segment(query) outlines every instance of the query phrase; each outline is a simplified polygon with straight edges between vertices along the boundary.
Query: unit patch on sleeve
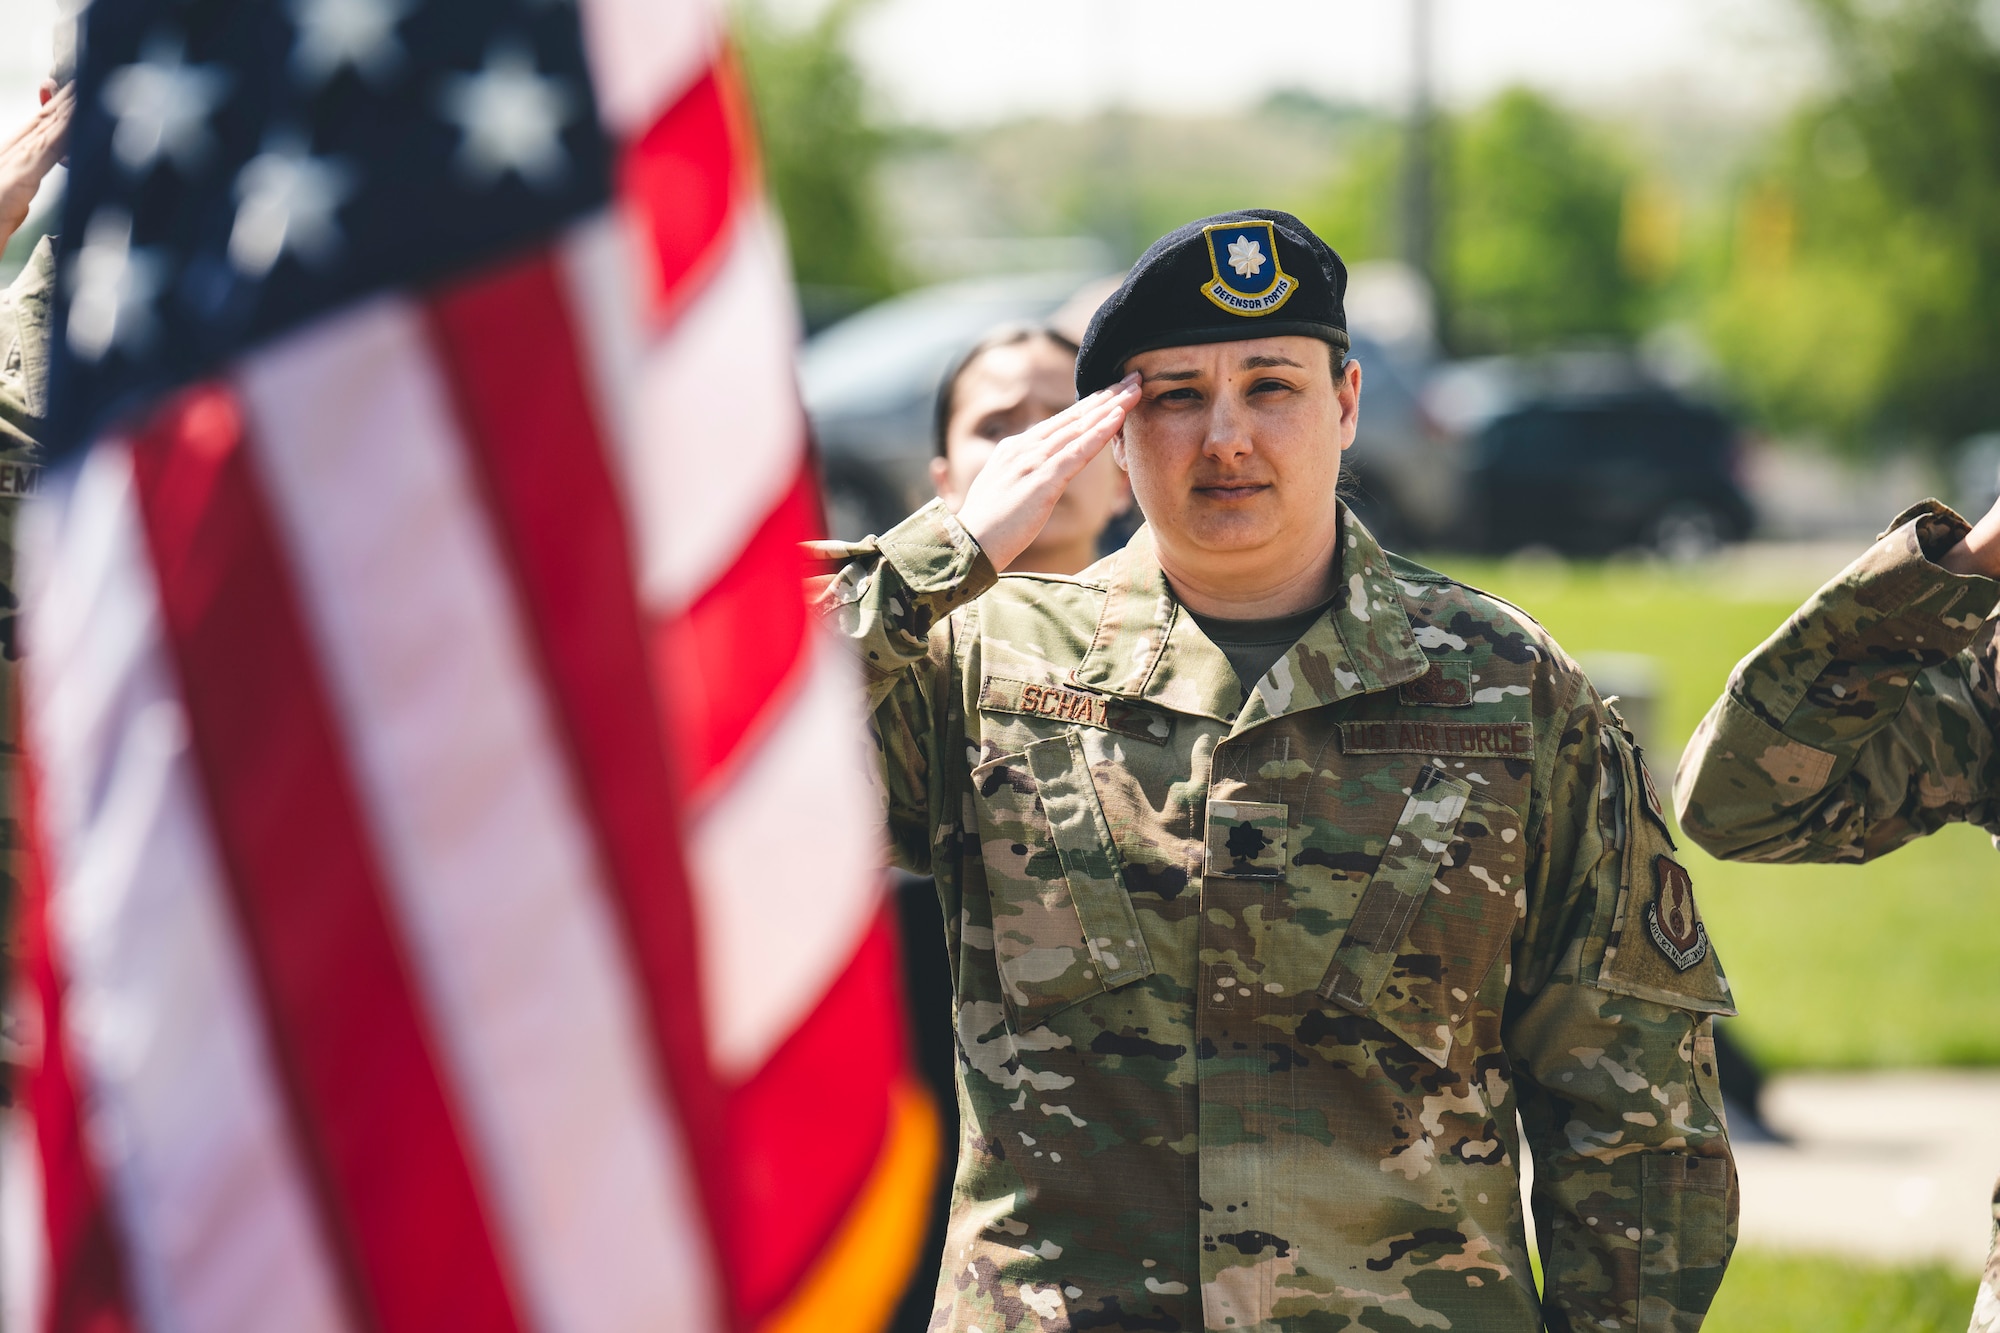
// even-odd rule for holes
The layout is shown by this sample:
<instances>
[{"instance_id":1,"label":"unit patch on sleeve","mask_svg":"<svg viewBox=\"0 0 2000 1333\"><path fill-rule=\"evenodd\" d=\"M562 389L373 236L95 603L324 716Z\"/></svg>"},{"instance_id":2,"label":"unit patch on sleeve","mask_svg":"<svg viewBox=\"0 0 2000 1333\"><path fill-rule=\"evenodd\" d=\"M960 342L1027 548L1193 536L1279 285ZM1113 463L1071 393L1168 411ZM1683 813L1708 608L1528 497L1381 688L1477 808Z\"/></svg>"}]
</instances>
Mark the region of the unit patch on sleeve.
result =
<instances>
[{"instance_id":1,"label":"unit patch on sleeve","mask_svg":"<svg viewBox=\"0 0 2000 1333\"><path fill-rule=\"evenodd\" d=\"M1691 880L1686 870L1668 856L1659 854L1655 861L1656 893L1646 912L1648 932L1654 944L1677 970L1685 972L1707 956L1709 945L1706 927L1696 916Z\"/></svg>"}]
</instances>

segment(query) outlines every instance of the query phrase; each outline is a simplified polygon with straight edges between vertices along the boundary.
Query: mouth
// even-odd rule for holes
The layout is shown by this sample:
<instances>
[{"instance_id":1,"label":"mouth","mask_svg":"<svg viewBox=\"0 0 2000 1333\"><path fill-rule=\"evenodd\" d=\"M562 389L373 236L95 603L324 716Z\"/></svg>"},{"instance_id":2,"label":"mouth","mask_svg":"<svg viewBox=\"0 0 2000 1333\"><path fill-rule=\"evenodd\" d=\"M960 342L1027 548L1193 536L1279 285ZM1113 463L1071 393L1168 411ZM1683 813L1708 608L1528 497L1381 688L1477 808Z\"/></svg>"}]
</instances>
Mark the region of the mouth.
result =
<instances>
[{"instance_id":1,"label":"mouth","mask_svg":"<svg viewBox=\"0 0 2000 1333\"><path fill-rule=\"evenodd\" d=\"M1250 499L1270 489L1270 483L1246 481L1220 481L1193 487L1196 494L1212 500L1224 502L1238 502Z\"/></svg>"}]
</instances>

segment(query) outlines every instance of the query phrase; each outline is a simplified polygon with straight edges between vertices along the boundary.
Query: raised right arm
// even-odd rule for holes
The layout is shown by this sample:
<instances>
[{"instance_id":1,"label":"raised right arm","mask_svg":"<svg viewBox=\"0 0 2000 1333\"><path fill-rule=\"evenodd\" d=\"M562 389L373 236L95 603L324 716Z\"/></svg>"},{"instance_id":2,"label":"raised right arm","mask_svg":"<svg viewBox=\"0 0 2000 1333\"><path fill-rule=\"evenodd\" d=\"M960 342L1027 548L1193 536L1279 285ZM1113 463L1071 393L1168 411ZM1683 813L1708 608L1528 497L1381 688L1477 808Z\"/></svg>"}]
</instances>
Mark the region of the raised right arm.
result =
<instances>
[{"instance_id":1,"label":"raised right arm","mask_svg":"<svg viewBox=\"0 0 2000 1333\"><path fill-rule=\"evenodd\" d=\"M1876 545L1823 588L1738 667L1685 752L1676 789L1682 829L1711 853L1732 860L1782 862L1867 860L1953 822L1971 822L2000 833L2000 754L1995 751L2000 695L1996 695L1994 625L1987 618L2000 594L2000 584L1987 577L1951 573L1939 562L1969 531L1964 521L1943 506L1931 501L1903 513Z\"/></svg>"}]
</instances>

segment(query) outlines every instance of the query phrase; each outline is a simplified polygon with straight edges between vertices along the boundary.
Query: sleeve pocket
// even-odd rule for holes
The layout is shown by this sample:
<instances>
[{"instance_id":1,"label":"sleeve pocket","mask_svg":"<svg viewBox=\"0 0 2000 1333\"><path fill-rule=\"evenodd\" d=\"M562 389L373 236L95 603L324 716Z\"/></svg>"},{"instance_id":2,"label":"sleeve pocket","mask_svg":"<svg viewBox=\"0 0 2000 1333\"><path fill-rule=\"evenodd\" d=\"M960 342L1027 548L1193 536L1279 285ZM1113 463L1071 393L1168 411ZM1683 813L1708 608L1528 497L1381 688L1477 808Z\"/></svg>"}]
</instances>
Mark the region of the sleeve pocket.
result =
<instances>
[{"instance_id":1,"label":"sleeve pocket","mask_svg":"<svg viewBox=\"0 0 2000 1333\"><path fill-rule=\"evenodd\" d=\"M1652 1152L1641 1157L1640 1333L1677 1333L1698 1328L1718 1289L1731 1246L1733 1170L1727 1157L1702 1157L1676 1152Z\"/></svg>"},{"instance_id":2,"label":"sleeve pocket","mask_svg":"<svg viewBox=\"0 0 2000 1333\"><path fill-rule=\"evenodd\" d=\"M1121 860L1096 795L1082 747L1071 733L1030 744L1024 754L999 759L974 771L983 858L993 917L995 954L1006 1008L1017 1032L1032 1029L1077 1002L1151 974L1154 968L1123 880Z\"/></svg>"},{"instance_id":3,"label":"sleeve pocket","mask_svg":"<svg viewBox=\"0 0 2000 1333\"><path fill-rule=\"evenodd\" d=\"M1695 1013L1735 1014L1733 997L1697 907L1692 879L1677 855L1640 755L1621 732L1607 732L1615 752L1619 815L1616 908L1607 933L1594 929L1595 938L1585 952L1599 954L1594 981L1597 987Z\"/></svg>"}]
</instances>

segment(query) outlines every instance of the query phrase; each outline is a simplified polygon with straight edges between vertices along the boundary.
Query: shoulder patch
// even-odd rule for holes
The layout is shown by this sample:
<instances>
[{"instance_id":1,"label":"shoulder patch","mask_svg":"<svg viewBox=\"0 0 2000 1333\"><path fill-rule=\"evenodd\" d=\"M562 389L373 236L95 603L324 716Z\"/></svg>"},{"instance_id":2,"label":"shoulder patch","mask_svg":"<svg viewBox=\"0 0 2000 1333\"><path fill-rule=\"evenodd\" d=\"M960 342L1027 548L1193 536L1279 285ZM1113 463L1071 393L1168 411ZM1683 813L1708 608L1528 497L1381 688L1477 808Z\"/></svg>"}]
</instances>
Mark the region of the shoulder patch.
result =
<instances>
[{"instance_id":1,"label":"shoulder patch","mask_svg":"<svg viewBox=\"0 0 2000 1333\"><path fill-rule=\"evenodd\" d=\"M1648 932L1653 942L1678 972L1684 972L1704 959L1710 949L1705 926L1696 915L1690 878L1687 871L1667 855L1657 855L1654 864L1655 893L1646 913Z\"/></svg>"},{"instance_id":2,"label":"shoulder patch","mask_svg":"<svg viewBox=\"0 0 2000 1333\"><path fill-rule=\"evenodd\" d=\"M1157 744L1164 744L1172 734L1172 721L1164 714L1117 699L1066 686L1049 684L1034 684L988 675L982 682L979 704L981 710L1037 717L1098 728Z\"/></svg>"},{"instance_id":3,"label":"shoulder patch","mask_svg":"<svg viewBox=\"0 0 2000 1333\"><path fill-rule=\"evenodd\" d=\"M1412 753L1432 756L1455 755L1490 757L1525 758L1533 754L1533 726L1529 723L1468 723L1411 721L1377 721L1339 723L1342 751L1348 754Z\"/></svg>"},{"instance_id":4,"label":"shoulder patch","mask_svg":"<svg viewBox=\"0 0 2000 1333\"><path fill-rule=\"evenodd\" d=\"M1404 705L1454 708L1470 706L1473 702L1471 686L1471 663L1461 660L1443 661L1433 660L1428 671L1423 675L1401 684L1400 699Z\"/></svg>"},{"instance_id":5,"label":"shoulder patch","mask_svg":"<svg viewBox=\"0 0 2000 1333\"><path fill-rule=\"evenodd\" d=\"M1644 761L1643 751L1634 746L1634 765L1637 771L1644 805L1647 813L1667 841L1669 846L1677 849L1661 798L1649 768ZM1687 872L1682 871L1683 878Z\"/></svg>"}]
</instances>

